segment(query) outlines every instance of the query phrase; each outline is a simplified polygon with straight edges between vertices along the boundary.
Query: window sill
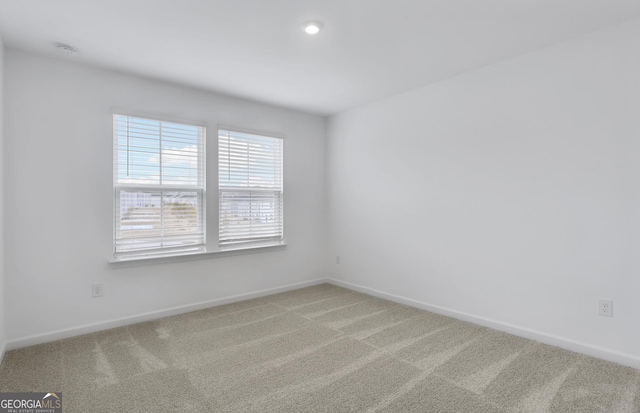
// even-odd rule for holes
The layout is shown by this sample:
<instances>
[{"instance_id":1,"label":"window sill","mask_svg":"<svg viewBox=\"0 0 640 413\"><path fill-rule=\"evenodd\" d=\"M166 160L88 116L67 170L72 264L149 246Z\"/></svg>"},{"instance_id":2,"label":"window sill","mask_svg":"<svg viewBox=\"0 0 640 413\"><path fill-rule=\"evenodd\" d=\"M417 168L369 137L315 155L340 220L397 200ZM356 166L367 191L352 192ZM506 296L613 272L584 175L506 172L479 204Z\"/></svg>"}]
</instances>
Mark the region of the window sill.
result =
<instances>
[{"instance_id":1,"label":"window sill","mask_svg":"<svg viewBox=\"0 0 640 413\"><path fill-rule=\"evenodd\" d=\"M127 256L119 258L112 258L107 261L111 264L137 263L146 262L152 262L179 261L208 258L209 257L218 257L231 256L252 253L265 252L270 250L283 249L288 245L284 242L277 243L244 245L246 246L227 247L213 251L202 251L169 253L160 255L146 256Z\"/></svg>"}]
</instances>

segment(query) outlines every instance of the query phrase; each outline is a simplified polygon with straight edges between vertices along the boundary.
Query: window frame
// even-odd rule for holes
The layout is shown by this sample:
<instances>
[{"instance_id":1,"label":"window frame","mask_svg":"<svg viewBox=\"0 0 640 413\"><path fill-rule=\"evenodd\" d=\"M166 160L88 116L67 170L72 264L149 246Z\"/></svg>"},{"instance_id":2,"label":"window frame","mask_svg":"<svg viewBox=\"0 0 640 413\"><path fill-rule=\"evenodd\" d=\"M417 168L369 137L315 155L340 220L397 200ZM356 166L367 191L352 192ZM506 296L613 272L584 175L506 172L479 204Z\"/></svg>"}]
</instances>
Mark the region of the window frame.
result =
<instances>
[{"instance_id":1,"label":"window frame","mask_svg":"<svg viewBox=\"0 0 640 413\"><path fill-rule=\"evenodd\" d=\"M126 261L142 259L178 256L197 254L206 251L207 239L207 182L206 178L207 172L207 124L203 122L176 118L169 116L133 111L120 108L112 108L111 118L112 122L112 135L113 151L112 174L113 223L112 232L112 262ZM172 183L167 184L157 183L118 183L118 131L116 125L118 116L140 119L156 122L185 125L198 128L198 165L196 171L198 177L196 185L183 185ZM202 242L186 246L168 247L127 251L117 251L118 233L118 217L120 194L127 191L138 192L174 193L181 192L195 192L199 209L197 218L199 222L199 227L202 231ZM161 163L158 170L162 170ZM164 195L160 195L162 200Z\"/></svg>"},{"instance_id":2,"label":"window frame","mask_svg":"<svg viewBox=\"0 0 640 413\"><path fill-rule=\"evenodd\" d=\"M284 165L285 138L283 134L220 124L218 124L216 130L225 130L282 139L282 161L281 190L283 195L282 204L282 238L278 240L272 240L264 242L252 242L221 246L219 244L219 222L220 216L219 207L219 149L217 140L214 148L207 145L207 135L209 123L197 120L176 117L162 113L153 113L112 106L110 116L112 131L111 135L113 151L117 150L114 126L114 115L120 115L201 127L205 129L203 139L203 154L204 176L202 202L203 226L205 233L204 243L192 251L167 251L157 254L133 253L121 253L114 255L115 228L116 224L116 186L115 151L112 157L112 199L113 203L111 240L112 250L107 262L111 265L126 265L130 263L134 265L138 261L168 262L190 260L212 256L232 256L257 253L287 247L286 235L284 227L284 192L285 188ZM206 183L215 181L218 183L216 190L209 189ZM217 236L211 236L215 231Z\"/></svg>"},{"instance_id":3,"label":"window frame","mask_svg":"<svg viewBox=\"0 0 640 413\"><path fill-rule=\"evenodd\" d=\"M217 194L217 218L218 222L217 231L217 247L219 251L227 251L242 250L265 247L286 245L285 236L285 196L284 177L285 137L281 134L237 127L227 125L219 124L217 130L217 138L216 157L218 161L217 176L218 187ZM220 175L220 136L223 131L240 134L252 135L265 138L276 139L280 141L279 190L272 189L246 188L229 188L224 191L231 192L237 191L248 192L279 192L280 198L279 210L281 231L279 237L275 237L264 239L249 239L244 241L223 243L221 241L221 230L222 210L221 205L223 189L221 185Z\"/></svg>"}]
</instances>

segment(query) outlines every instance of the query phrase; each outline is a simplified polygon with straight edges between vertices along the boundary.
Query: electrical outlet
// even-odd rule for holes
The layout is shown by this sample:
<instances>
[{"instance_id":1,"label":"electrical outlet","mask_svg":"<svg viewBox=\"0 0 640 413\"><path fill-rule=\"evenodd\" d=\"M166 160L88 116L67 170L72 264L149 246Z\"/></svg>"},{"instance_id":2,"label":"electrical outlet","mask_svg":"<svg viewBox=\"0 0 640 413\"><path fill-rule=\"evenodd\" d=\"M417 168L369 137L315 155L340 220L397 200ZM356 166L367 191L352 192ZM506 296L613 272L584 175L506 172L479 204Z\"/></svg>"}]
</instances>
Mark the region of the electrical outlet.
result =
<instances>
[{"instance_id":1,"label":"electrical outlet","mask_svg":"<svg viewBox=\"0 0 640 413\"><path fill-rule=\"evenodd\" d=\"M336 258L336 264L341 264L341 259L339 255L337 255Z\"/></svg>"},{"instance_id":2,"label":"electrical outlet","mask_svg":"<svg viewBox=\"0 0 640 413\"><path fill-rule=\"evenodd\" d=\"M98 298L103 296L103 284L101 283L97 284L93 284L92 287L92 297L94 298Z\"/></svg>"},{"instance_id":3,"label":"electrical outlet","mask_svg":"<svg viewBox=\"0 0 640 413\"><path fill-rule=\"evenodd\" d=\"M613 300L599 299L598 304L599 315L603 316L612 317L613 317Z\"/></svg>"}]
</instances>

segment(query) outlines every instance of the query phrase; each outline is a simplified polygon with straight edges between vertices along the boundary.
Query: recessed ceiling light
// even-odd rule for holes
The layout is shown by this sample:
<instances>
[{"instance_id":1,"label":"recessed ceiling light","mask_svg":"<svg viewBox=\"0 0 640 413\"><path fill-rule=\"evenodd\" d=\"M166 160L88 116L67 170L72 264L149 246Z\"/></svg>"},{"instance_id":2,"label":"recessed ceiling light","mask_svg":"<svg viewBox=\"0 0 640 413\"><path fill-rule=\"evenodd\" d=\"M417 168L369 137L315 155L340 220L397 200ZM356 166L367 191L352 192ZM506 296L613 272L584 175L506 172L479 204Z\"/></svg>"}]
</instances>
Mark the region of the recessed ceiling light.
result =
<instances>
[{"instance_id":1,"label":"recessed ceiling light","mask_svg":"<svg viewBox=\"0 0 640 413\"><path fill-rule=\"evenodd\" d=\"M307 34L314 35L320 32L323 27L322 23L315 21L308 21L303 24L303 29Z\"/></svg>"},{"instance_id":2,"label":"recessed ceiling light","mask_svg":"<svg viewBox=\"0 0 640 413\"><path fill-rule=\"evenodd\" d=\"M60 43L56 43L55 46L59 52L64 54L68 56L77 56L78 54L78 50L71 46L66 44Z\"/></svg>"}]
</instances>

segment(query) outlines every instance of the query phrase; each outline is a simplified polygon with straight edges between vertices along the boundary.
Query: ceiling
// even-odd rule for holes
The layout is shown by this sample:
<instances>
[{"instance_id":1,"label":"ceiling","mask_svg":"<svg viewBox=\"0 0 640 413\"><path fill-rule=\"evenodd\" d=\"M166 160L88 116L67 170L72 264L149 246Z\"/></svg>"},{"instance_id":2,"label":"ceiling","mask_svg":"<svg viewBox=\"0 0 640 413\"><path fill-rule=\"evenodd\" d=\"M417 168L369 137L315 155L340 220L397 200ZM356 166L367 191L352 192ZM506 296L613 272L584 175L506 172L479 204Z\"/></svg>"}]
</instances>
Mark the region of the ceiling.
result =
<instances>
[{"instance_id":1,"label":"ceiling","mask_svg":"<svg viewBox=\"0 0 640 413\"><path fill-rule=\"evenodd\" d=\"M640 0L158 0L0 0L0 34L6 46L64 58L52 45L57 42L69 43L81 52L76 61L142 75L322 115L331 115L388 96L406 91L564 40L640 16ZM305 34L300 27L306 20L320 20L325 29L315 37Z\"/></svg>"}]
</instances>

